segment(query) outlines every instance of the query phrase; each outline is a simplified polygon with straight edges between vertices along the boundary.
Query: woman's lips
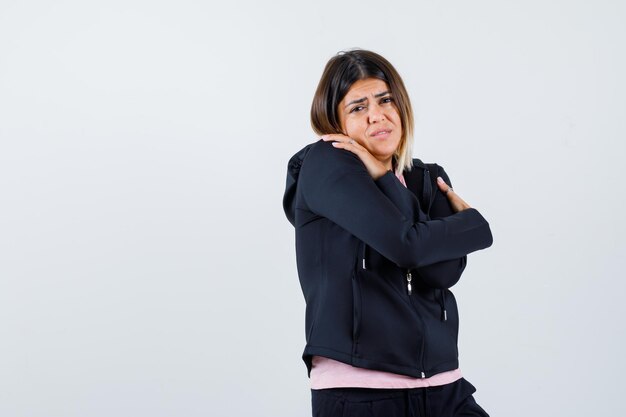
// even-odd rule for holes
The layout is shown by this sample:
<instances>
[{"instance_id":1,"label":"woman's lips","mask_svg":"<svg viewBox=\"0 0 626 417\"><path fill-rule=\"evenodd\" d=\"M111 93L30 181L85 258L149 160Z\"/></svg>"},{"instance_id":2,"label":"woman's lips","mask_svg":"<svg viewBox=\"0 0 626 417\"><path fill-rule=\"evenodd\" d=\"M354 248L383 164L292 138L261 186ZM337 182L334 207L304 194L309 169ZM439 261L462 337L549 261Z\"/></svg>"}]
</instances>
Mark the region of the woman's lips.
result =
<instances>
[{"instance_id":1,"label":"woman's lips","mask_svg":"<svg viewBox=\"0 0 626 417\"><path fill-rule=\"evenodd\" d=\"M384 139L388 138L391 133L391 131L389 130L384 130L386 131L382 131L371 136L378 139Z\"/></svg>"}]
</instances>

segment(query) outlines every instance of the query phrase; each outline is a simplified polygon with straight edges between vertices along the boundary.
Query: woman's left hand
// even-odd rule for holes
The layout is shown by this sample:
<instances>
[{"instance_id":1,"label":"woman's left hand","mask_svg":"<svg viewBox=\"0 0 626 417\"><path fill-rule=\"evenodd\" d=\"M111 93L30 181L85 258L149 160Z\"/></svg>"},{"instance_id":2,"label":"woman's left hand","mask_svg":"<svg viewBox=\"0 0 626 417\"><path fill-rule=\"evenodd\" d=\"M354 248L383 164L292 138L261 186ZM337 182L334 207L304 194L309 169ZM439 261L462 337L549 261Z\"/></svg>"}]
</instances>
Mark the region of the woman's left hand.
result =
<instances>
[{"instance_id":1,"label":"woman's left hand","mask_svg":"<svg viewBox=\"0 0 626 417\"><path fill-rule=\"evenodd\" d=\"M376 180L385 174L389 171L382 162L377 159L364 147L355 140L343 134L327 134L320 137L325 141L336 141L331 144L337 148L348 150L358 156L364 164L368 172L373 179Z\"/></svg>"}]
</instances>

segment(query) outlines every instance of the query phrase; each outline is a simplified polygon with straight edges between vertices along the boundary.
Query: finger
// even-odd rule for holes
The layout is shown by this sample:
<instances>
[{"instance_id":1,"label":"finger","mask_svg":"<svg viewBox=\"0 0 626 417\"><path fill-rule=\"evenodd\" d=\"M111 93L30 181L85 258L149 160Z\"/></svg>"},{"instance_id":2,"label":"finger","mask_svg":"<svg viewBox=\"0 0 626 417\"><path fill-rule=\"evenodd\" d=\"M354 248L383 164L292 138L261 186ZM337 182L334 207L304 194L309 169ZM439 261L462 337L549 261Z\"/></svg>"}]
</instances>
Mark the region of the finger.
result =
<instances>
[{"instance_id":1,"label":"finger","mask_svg":"<svg viewBox=\"0 0 626 417\"><path fill-rule=\"evenodd\" d=\"M357 150L356 149L354 145L348 142L344 142L336 141L331 143L334 147L348 150L353 151Z\"/></svg>"},{"instance_id":2,"label":"finger","mask_svg":"<svg viewBox=\"0 0 626 417\"><path fill-rule=\"evenodd\" d=\"M357 153L357 152L362 150L360 145L354 140L350 138L349 137L347 141L336 141L331 143L335 147L344 149L354 152L352 153Z\"/></svg>"},{"instance_id":3,"label":"finger","mask_svg":"<svg viewBox=\"0 0 626 417\"><path fill-rule=\"evenodd\" d=\"M325 141L330 141L334 140L343 142L348 140L351 139L347 136L342 134L326 134L319 137Z\"/></svg>"},{"instance_id":4,"label":"finger","mask_svg":"<svg viewBox=\"0 0 626 417\"><path fill-rule=\"evenodd\" d=\"M450 192L454 192L453 188L446 184L444 180L443 180L441 176L437 177L437 182L439 186L443 193L447 195Z\"/></svg>"},{"instance_id":5,"label":"finger","mask_svg":"<svg viewBox=\"0 0 626 417\"><path fill-rule=\"evenodd\" d=\"M325 141L333 141L333 144L338 143L349 145L352 145L354 148L354 150L361 150L361 145L355 140L348 136L341 134L329 134L319 137Z\"/></svg>"}]
</instances>

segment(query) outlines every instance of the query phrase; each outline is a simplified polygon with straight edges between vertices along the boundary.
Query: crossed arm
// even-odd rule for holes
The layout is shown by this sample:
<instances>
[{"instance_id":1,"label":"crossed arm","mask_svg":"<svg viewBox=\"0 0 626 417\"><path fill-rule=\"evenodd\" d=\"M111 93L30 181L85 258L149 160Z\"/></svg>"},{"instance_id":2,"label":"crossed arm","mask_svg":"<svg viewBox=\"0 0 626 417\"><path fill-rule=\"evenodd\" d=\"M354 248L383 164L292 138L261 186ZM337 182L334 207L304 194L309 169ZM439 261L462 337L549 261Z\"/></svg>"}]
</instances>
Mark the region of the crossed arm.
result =
<instances>
[{"instance_id":1,"label":"crossed arm","mask_svg":"<svg viewBox=\"0 0 626 417\"><path fill-rule=\"evenodd\" d=\"M476 209L470 208L454 213L448 204L447 211L443 201L437 201L431 212L431 219L420 219L419 204L414 194L403 186L391 171L373 181L359 157L347 151L334 149L331 145L322 144L312 147L300 173L300 184L305 202L312 211L327 218L345 229L399 266L416 270L427 285L440 288L446 288L458 281L466 262L463 257L474 251L486 248L492 244L492 238L488 223ZM442 171L441 176L450 181ZM441 195L436 198L447 198Z\"/></svg>"}]
</instances>

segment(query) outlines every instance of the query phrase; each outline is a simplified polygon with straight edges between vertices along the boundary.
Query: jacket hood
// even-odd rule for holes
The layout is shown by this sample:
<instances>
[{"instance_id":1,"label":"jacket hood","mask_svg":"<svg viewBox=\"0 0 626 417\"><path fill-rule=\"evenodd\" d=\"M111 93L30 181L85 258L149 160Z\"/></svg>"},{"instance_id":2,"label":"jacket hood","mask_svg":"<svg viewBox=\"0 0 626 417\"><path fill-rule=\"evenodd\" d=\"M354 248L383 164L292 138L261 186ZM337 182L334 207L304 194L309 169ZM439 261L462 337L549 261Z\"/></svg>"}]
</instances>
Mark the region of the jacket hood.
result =
<instances>
[{"instance_id":1,"label":"jacket hood","mask_svg":"<svg viewBox=\"0 0 626 417\"><path fill-rule=\"evenodd\" d=\"M283 199L283 209L290 223L295 227L295 201L298 179L301 166L310 148L317 142L314 142L307 145L294 154L288 162L286 184Z\"/></svg>"}]
</instances>

